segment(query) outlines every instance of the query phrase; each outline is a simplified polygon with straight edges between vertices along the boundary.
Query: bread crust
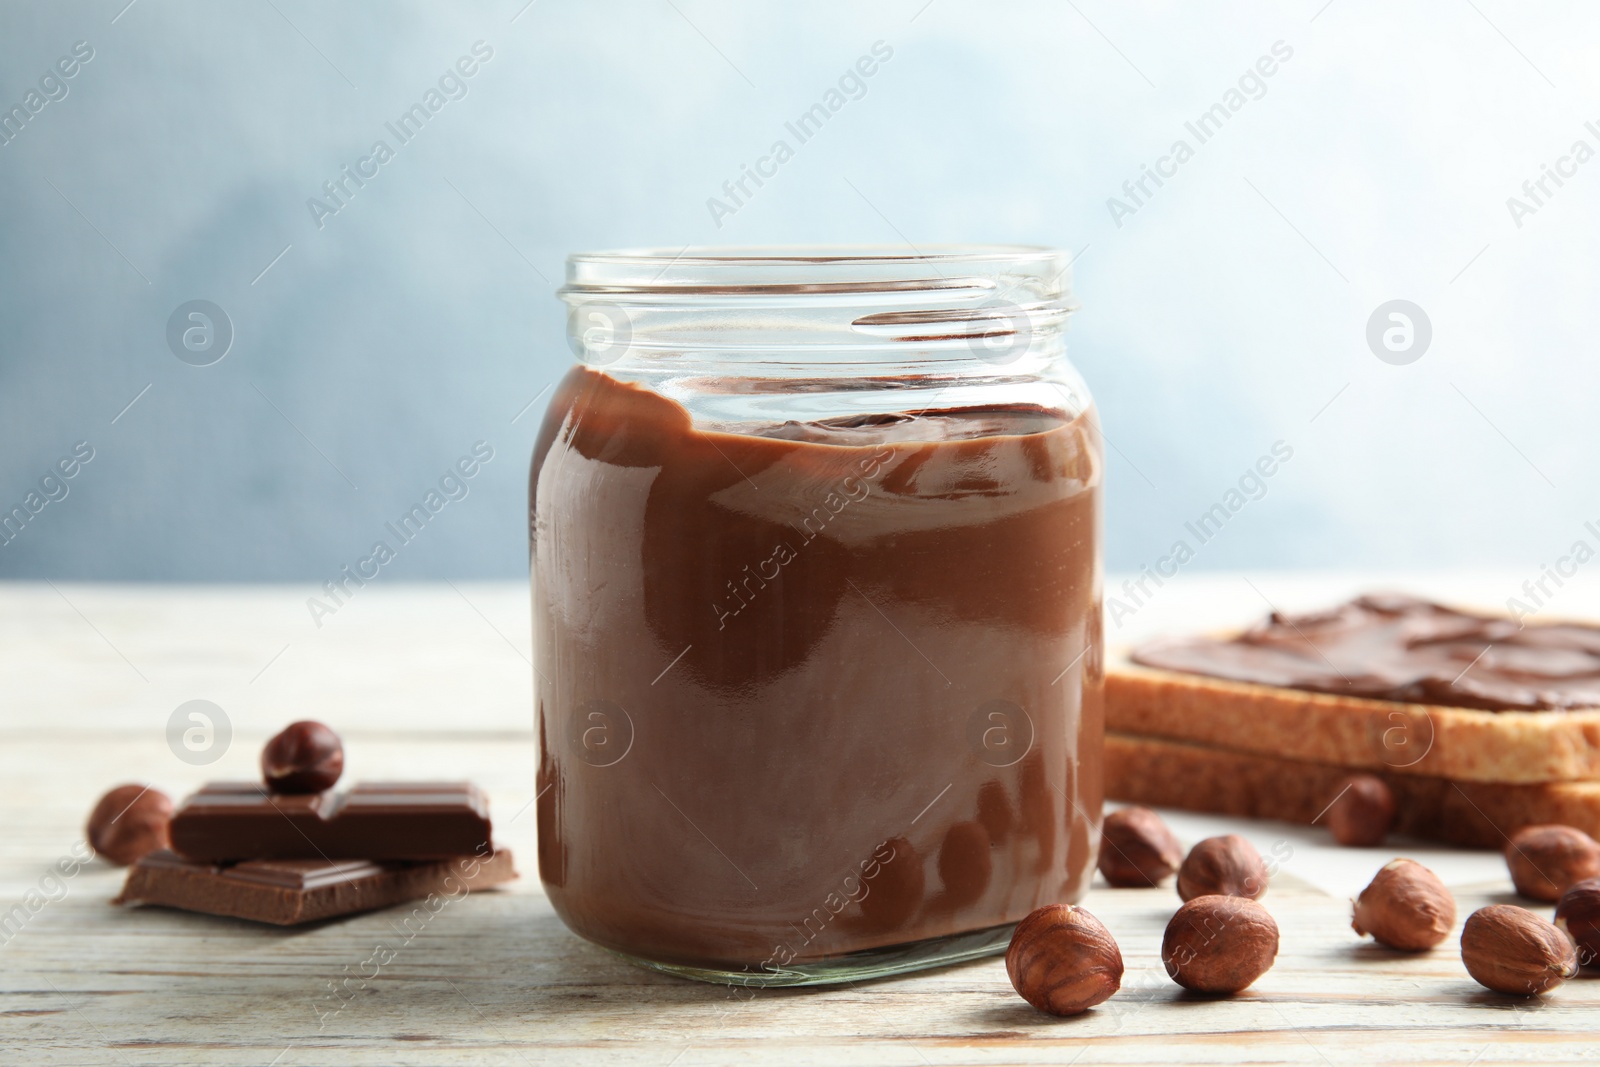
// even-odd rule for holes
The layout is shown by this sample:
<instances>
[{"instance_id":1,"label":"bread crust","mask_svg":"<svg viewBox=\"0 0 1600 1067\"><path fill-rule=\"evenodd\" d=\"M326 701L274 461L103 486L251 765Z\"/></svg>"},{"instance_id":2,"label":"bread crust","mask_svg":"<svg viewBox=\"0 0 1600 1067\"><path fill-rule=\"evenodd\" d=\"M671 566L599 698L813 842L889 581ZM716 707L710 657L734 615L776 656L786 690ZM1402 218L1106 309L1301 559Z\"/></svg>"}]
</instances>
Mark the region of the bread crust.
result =
<instances>
[{"instance_id":1,"label":"bread crust","mask_svg":"<svg viewBox=\"0 0 1600 1067\"><path fill-rule=\"evenodd\" d=\"M1107 797L1140 804L1311 824L1321 816L1352 768L1330 764L1265 756L1154 737L1108 732L1104 749ZM1374 770L1392 787L1397 799L1397 832L1467 847L1503 849L1510 836L1522 827L1550 823L1573 826L1600 837L1600 782L1521 784L1467 782Z\"/></svg>"},{"instance_id":2,"label":"bread crust","mask_svg":"<svg viewBox=\"0 0 1600 1067\"><path fill-rule=\"evenodd\" d=\"M1600 708L1565 711L1490 711L1339 696L1149 668L1131 662L1126 649L1109 654L1105 693L1107 730L1187 741L1266 756L1354 767L1397 775L1481 782L1532 784L1600 778Z\"/></svg>"}]
</instances>

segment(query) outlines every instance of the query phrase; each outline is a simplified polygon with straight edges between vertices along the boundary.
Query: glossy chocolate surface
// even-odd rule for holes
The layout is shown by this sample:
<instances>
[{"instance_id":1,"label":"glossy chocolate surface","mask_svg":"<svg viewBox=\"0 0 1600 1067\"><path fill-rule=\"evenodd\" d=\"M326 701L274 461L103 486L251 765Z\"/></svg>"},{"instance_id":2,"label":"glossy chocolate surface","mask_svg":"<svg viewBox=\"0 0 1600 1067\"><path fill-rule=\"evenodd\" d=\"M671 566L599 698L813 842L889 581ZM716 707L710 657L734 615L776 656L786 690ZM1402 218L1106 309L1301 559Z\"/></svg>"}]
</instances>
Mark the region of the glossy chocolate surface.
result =
<instances>
[{"instance_id":1,"label":"glossy chocolate surface","mask_svg":"<svg viewBox=\"0 0 1600 1067\"><path fill-rule=\"evenodd\" d=\"M358 784L345 791L287 795L272 793L258 782L211 782L185 800L168 827L173 849L189 859L204 861L275 859L315 859L416 860L471 855L489 841L491 828L486 797L472 784L448 782L379 782Z\"/></svg>"},{"instance_id":2,"label":"glossy chocolate surface","mask_svg":"<svg viewBox=\"0 0 1600 1067\"><path fill-rule=\"evenodd\" d=\"M1133 660L1146 666L1234 680L1349 696L1490 710L1551 710L1600 707L1600 627L1571 623L1521 625L1512 618L1473 614L1411 597L1389 594L1364 596L1328 611L1294 616L1273 613L1265 622L1232 637L1201 636L1151 642L1135 650Z\"/></svg>"},{"instance_id":3,"label":"glossy chocolate surface","mask_svg":"<svg viewBox=\"0 0 1600 1067\"><path fill-rule=\"evenodd\" d=\"M377 863L365 860L254 860L228 865L194 862L165 849L143 857L130 870L122 892L115 902L126 905L158 905L288 926L434 896L437 901L455 900L471 891L507 882L517 877L509 851L484 849L477 854L437 861Z\"/></svg>"},{"instance_id":4,"label":"glossy chocolate surface","mask_svg":"<svg viewBox=\"0 0 1600 1067\"><path fill-rule=\"evenodd\" d=\"M1077 900L1091 878L1101 807L1102 676L1098 561L1100 454L1093 412L1074 418L1029 407L931 411L865 418L702 430L674 400L581 367L561 382L535 448L531 492L541 877L558 912L575 931L601 944L662 963L756 971L1013 923L1041 904Z\"/></svg>"}]
</instances>

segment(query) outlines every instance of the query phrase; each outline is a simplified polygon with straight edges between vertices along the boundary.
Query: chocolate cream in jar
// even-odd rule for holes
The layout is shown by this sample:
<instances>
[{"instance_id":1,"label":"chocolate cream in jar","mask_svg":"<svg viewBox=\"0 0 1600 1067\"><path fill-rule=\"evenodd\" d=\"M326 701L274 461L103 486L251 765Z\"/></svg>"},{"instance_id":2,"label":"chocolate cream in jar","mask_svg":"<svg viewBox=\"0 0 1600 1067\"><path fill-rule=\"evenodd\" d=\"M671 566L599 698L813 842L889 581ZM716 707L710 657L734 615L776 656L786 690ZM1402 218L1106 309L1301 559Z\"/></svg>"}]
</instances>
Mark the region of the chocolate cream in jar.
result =
<instances>
[{"instance_id":1,"label":"chocolate cream in jar","mask_svg":"<svg viewBox=\"0 0 1600 1067\"><path fill-rule=\"evenodd\" d=\"M1100 514L1103 455L1092 400L1065 356L1065 259L1053 249L957 246L913 257L886 250L731 249L573 255L564 289L577 363L556 386L535 446L530 479L540 875L557 913L580 936L655 968L702 979L753 984L812 984L888 974L1003 951L1013 925L1037 906L1080 899L1093 872L1102 800Z\"/></svg>"}]
</instances>

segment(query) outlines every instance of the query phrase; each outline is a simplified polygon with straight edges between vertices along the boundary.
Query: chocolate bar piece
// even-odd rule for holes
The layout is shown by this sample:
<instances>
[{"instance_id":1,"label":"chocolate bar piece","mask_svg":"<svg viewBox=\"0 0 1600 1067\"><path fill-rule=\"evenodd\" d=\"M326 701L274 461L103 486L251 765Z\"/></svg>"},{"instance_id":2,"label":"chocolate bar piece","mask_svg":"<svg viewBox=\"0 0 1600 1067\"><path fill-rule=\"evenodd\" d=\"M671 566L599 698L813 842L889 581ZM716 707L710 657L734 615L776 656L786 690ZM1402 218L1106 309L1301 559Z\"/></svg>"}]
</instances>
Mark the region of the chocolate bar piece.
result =
<instances>
[{"instance_id":1,"label":"chocolate bar piece","mask_svg":"<svg viewBox=\"0 0 1600 1067\"><path fill-rule=\"evenodd\" d=\"M492 833L486 797L471 783L423 782L357 784L345 792L295 795L274 794L258 783L211 783L189 797L172 818L169 831L172 848L188 859L211 862L264 859L304 859L427 860L472 855L486 850Z\"/></svg>"},{"instance_id":2,"label":"chocolate bar piece","mask_svg":"<svg viewBox=\"0 0 1600 1067\"><path fill-rule=\"evenodd\" d=\"M509 850L498 850L427 863L379 863L363 860L252 860L226 866L189 861L167 849L150 853L132 865L121 895L112 902L130 906L157 905L282 925L292 925L379 908L436 894L441 900L455 900L469 892L505 883L517 877Z\"/></svg>"}]
</instances>

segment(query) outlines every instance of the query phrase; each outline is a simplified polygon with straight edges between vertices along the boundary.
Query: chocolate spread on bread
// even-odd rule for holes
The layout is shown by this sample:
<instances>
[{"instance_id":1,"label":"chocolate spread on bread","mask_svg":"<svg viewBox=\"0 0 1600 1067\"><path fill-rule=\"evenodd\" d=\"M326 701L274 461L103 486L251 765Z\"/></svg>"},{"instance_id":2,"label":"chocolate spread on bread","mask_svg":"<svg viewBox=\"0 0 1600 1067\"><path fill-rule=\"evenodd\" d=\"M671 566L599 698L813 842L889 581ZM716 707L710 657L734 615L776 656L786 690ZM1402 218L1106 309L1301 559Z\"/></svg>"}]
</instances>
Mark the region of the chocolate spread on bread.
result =
<instances>
[{"instance_id":1,"label":"chocolate spread on bread","mask_svg":"<svg viewBox=\"0 0 1600 1067\"><path fill-rule=\"evenodd\" d=\"M579 934L623 952L680 965L756 970L1015 923L1041 904L1078 900L1092 875L1101 803L1102 666L1097 551L1101 464L1094 417L1020 406L705 429L675 400L580 366L561 382L535 448L531 494L541 876L556 911Z\"/></svg>"},{"instance_id":2,"label":"chocolate spread on bread","mask_svg":"<svg viewBox=\"0 0 1600 1067\"><path fill-rule=\"evenodd\" d=\"M1294 616L1274 612L1267 621L1232 637L1194 637L1148 642L1133 653L1134 662L1154 668L1337 695L1488 710L1553 710L1600 707L1600 627L1571 623L1523 625L1510 618L1469 613L1416 598L1387 594L1364 596L1328 611Z\"/></svg>"}]
</instances>

